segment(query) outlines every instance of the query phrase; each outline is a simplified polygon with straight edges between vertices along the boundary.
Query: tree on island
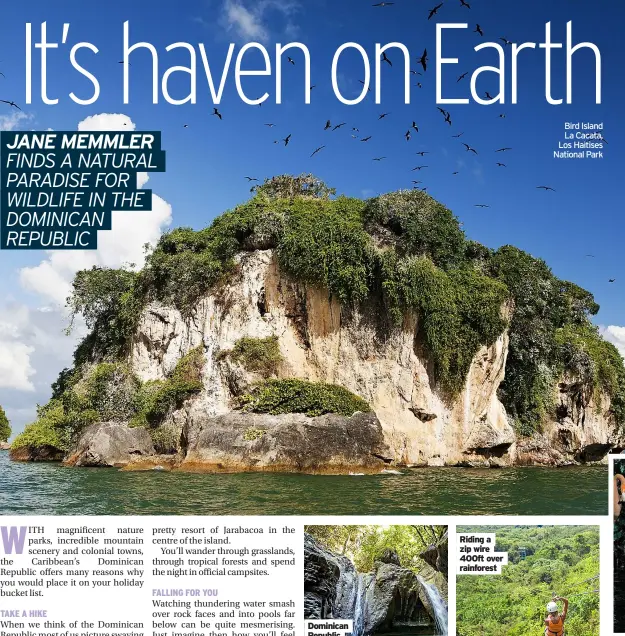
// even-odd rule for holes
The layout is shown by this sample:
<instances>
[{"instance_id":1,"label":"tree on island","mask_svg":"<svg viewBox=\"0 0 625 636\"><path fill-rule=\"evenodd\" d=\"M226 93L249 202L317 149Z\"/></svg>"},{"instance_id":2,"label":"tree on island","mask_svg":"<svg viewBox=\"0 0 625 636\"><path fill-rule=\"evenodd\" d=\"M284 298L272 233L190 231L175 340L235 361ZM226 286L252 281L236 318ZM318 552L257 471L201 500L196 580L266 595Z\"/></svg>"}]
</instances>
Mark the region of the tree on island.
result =
<instances>
[{"instance_id":1,"label":"tree on island","mask_svg":"<svg viewBox=\"0 0 625 636\"><path fill-rule=\"evenodd\" d=\"M4 409L0 405L0 442L6 442L11 434L11 427L8 419L6 416Z\"/></svg>"}]
</instances>

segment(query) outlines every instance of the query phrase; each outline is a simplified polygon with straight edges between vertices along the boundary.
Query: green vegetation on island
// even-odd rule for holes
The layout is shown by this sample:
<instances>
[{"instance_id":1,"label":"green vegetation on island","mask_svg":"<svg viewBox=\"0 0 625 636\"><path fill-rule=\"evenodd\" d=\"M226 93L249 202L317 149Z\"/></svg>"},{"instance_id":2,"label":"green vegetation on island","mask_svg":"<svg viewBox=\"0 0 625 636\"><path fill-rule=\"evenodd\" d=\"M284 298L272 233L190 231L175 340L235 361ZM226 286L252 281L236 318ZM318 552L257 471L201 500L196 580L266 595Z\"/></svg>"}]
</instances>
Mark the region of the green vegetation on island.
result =
<instances>
[{"instance_id":1,"label":"green vegetation on island","mask_svg":"<svg viewBox=\"0 0 625 636\"><path fill-rule=\"evenodd\" d=\"M11 428L10 423L2 406L0 406L0 442L7 442L11 434Z\"/></svg>"},{"instance_id":2,"label":"green vegetation on island","mask_svg":"<svg viewBox=\"0 0 625 636\"><path fill-rule=\"evenodd\" d=\"M598 636L599 632L599 558L599 528L586 526L481 526L458 528L458 532L496 533L496 552L508 552L509 565L503 566L501 575L458 575L456 587L456 620L458 636L526 636L530 634L543 635L547 603L552 600L552 593L569 599L569 609L565 624L565 633L577 636Z\"/></svg>"},{"instance_id":3,"label":"green vegetation on island","mask_svg":"<svg viewBox=\"0 0 625 636\"><path fill-rule=\"evenodd\" d=\"M510 339L505 378L499 394L520 435L531 435L556 410L554 386L565 373L579 379L581 401L607 394L616 422L625 422L625 366L615 347L602 339L591 318L600 309L589 292L556 277L545 263L510 245L493 250L467 239L456 217L446 207L422 191L398 191L367 200L340 196L312 175L282 175L257 186L251 199L218 217L206 229L177 228L163 235L140 271L94 267L77 273L68 305L74 315L82 314L90 331L75 352L73 369L63 371L54 386L51 403L40 409L38 419L15 443L32 443L33 437L63 444L86 423L110 414L108 408L122 409L133 425L155 426L168 410L202 388L199 378L181 381L176 372L160 383L139 386L130 373L115 391L133 391L140 396L128 404L102 405L97 391L89 391L94 365L112 365L122 374L141 312L152 300L176 307L188 318L198 300L210 292L218 294L236 274L236 253L256 249L274 249L282 272L300 283L324 288L347 308L359 308L375 318L381 338L402 327L407 313L418 315L418 341L432 368L432 381L446 399L454 397L464 385L471 361L482 345L492 345L507 327ZM350 410L354 398L320 386L313 390L296 380L280 384L267 382L250 395L248 407L264 412L282 412L303 400L299 413L327 412L327 407ZM273 375L282 358L273 338L240 340L228 354L248 369Z\"/></svg>"}]
</instances>

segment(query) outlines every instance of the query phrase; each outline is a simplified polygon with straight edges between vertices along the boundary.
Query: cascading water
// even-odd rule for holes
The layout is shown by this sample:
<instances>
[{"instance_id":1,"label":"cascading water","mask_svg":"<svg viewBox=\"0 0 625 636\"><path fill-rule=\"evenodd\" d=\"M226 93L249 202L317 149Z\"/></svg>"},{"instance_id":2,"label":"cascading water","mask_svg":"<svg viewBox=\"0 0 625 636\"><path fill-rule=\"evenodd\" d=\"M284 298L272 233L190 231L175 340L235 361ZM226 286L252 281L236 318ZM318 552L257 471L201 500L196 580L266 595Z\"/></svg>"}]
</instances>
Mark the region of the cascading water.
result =
<instances>
[{"instance_id":1,"label":"cascading water","mask_svg":"<svg viewBox=\"0 0 625 636\"><path fill-rule=\"evenodd\" d=\"M425 590L433 610L437 633L442 635L447 636L448 632L448 610L447 605L437 589L434 585L428 583L420 577L417 577Z\"/></svg>"},{"instance_id":2,"label":"cascading water","mask_svg":"<svg viewBox=\"0 0 625 636\"><path fill-rule=\"evenodd\" d=\"M365 627L366 609L366 584L365 575L361 574L358 574L355 596L354 606L353 629L352 636L363 636Z\"/></svg>"}]
</instances>

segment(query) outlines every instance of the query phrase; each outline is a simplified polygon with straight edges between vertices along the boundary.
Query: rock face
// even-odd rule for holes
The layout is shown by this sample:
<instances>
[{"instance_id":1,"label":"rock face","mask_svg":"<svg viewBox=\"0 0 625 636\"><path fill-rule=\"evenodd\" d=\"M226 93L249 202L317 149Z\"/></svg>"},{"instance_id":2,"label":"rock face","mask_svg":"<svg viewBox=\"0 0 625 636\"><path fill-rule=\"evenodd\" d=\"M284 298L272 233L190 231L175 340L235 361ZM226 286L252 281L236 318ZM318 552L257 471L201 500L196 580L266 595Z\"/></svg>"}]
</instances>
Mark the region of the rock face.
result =
<instances>
[{"instance_id":1,"label":"rock face","mask_svg":"<svg viewBox=\"0 0 625 636\"><path fill-rule=\"evenodd\" d=\"M264 338L276 335L284 360L278 376L339 384L367 400L379 418L390 456L396 464L421 466L458 465L481 466L503 466L528 463L563 463L598 458L624 441L617 437L605 408L599 415L588 404L584 409L585 419L573 414L546 426L542 436L519 442L496 393L504 377L508 345L508 333L503 333L491 347L482 347L473 360L463 391L451 404L445 401L432 383L430 366L415 335L418 325L415 316L406 318L402 329L381 335L374 315L346 311L324 290L301 286L281 274L271 249L239 254L237 277L224 289L199 301L188 320L173 308L152 304L145 310L138 327L131 357L132 366L143 381L164 378L186 352L203 343L206 361L204 372L205 390L174 421L180 433L185 426L198 427L211 418L231 412L233 398L245 390L256 378L222 356L242 337ZM273 438L269 436L257 449L261 456L246 452L251 461L261 465ZM216 457L224 450L218 445ZM210 425L219 428L219 419ZM227 446L237 440L223 441Z\"/></svg>"},{"instance_id":2,"label":"rock face","mask_svg":"<svg viewBox=\"0 0 625 636\"><path fill-rule=\"evenodd\" d=\"M94 423L86 428L78 441L74 450L66 460L66 464L74 466L110 466L120 467L128 464L139 457L154 455L155 451L149 434L144 428L130 428L125 424L114 422Z\"/></svg>"},{"instance_id":3,"label":"rock face","mask_svg":"<svg viewBox=\"0 0 625 636\"><path fill-rule=\"evenodd\" d=\"M397 555L389 550L376 562L374 571L367 574L359 574L349 559L334 554L323 547L312 536L305 534L304 596L305 618L318 619L323 618L350 619L354 620L354 635L361 636L377 633L395 633L400 630L409 633L432 633L436 624L438 633L446 633L446 605L434 587L410 570L401 567Z\"/></svg>"},{"instance_id":4,"label":"rock face","mask_svg":"<svg viewBox=\"0 0 625 636\"><path fill-rule=\"evenodd\" d=\"M351 418L331 414L311 418L300 414L278 415L249 414L236 412L212 417L200 417L197 413L188 419L183 431L183 444L187 451L180 468L220 471L273 471L319 473L378 472L386 465L382 459L389 456L389 450L385 445L382 427L373 413L356 413Z\"/></svg>"},{"instance_id":5,"label":"rock face","mask_svg":"<svg viewBox=\"0 0 625 636\"><path fill-rule=\"evenodd\" d=\"M35 449L24 447L17 448L15 449L11 448L9 456L12 461L36 462L41 461L62 461L64 457L65 453L51 446L43 446Z\"/></svg>"}]
</instances>

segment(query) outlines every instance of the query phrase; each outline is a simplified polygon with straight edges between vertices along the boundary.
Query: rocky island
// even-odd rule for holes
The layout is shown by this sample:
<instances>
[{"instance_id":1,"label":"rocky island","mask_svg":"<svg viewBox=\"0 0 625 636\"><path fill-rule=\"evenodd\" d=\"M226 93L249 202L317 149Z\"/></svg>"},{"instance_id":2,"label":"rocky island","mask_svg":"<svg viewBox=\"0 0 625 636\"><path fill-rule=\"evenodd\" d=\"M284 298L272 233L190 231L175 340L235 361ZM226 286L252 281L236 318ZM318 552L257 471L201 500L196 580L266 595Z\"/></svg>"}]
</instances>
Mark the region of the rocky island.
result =
<instances>
[{"instance_id":1,"label":"rocky island","mask_svg":"<svg viewBox=\"0 0 625 636\"><path fill-rule=\"evenodd\" d=\"M22 461L57 460L72 466L110 466L216 472L269 471L320 473L373 473L400 466L470 466L557 465L599 461L625 446L625 367L617 349L602 338L590 318L600 310L589 291L557 278L545 263L510 245L493 250L467 238L453 213L422 191L400 191L365 200L339 196L312 175L276 177L255 188L252 199L219 217L205 230L178 228L162 236L141 270L95 268L77 273L69 308L85 320L90 331L75 351L73 368L63 370L52 388L52 398L11 445L10 457Z\"/></svg>"}]
</instances>

